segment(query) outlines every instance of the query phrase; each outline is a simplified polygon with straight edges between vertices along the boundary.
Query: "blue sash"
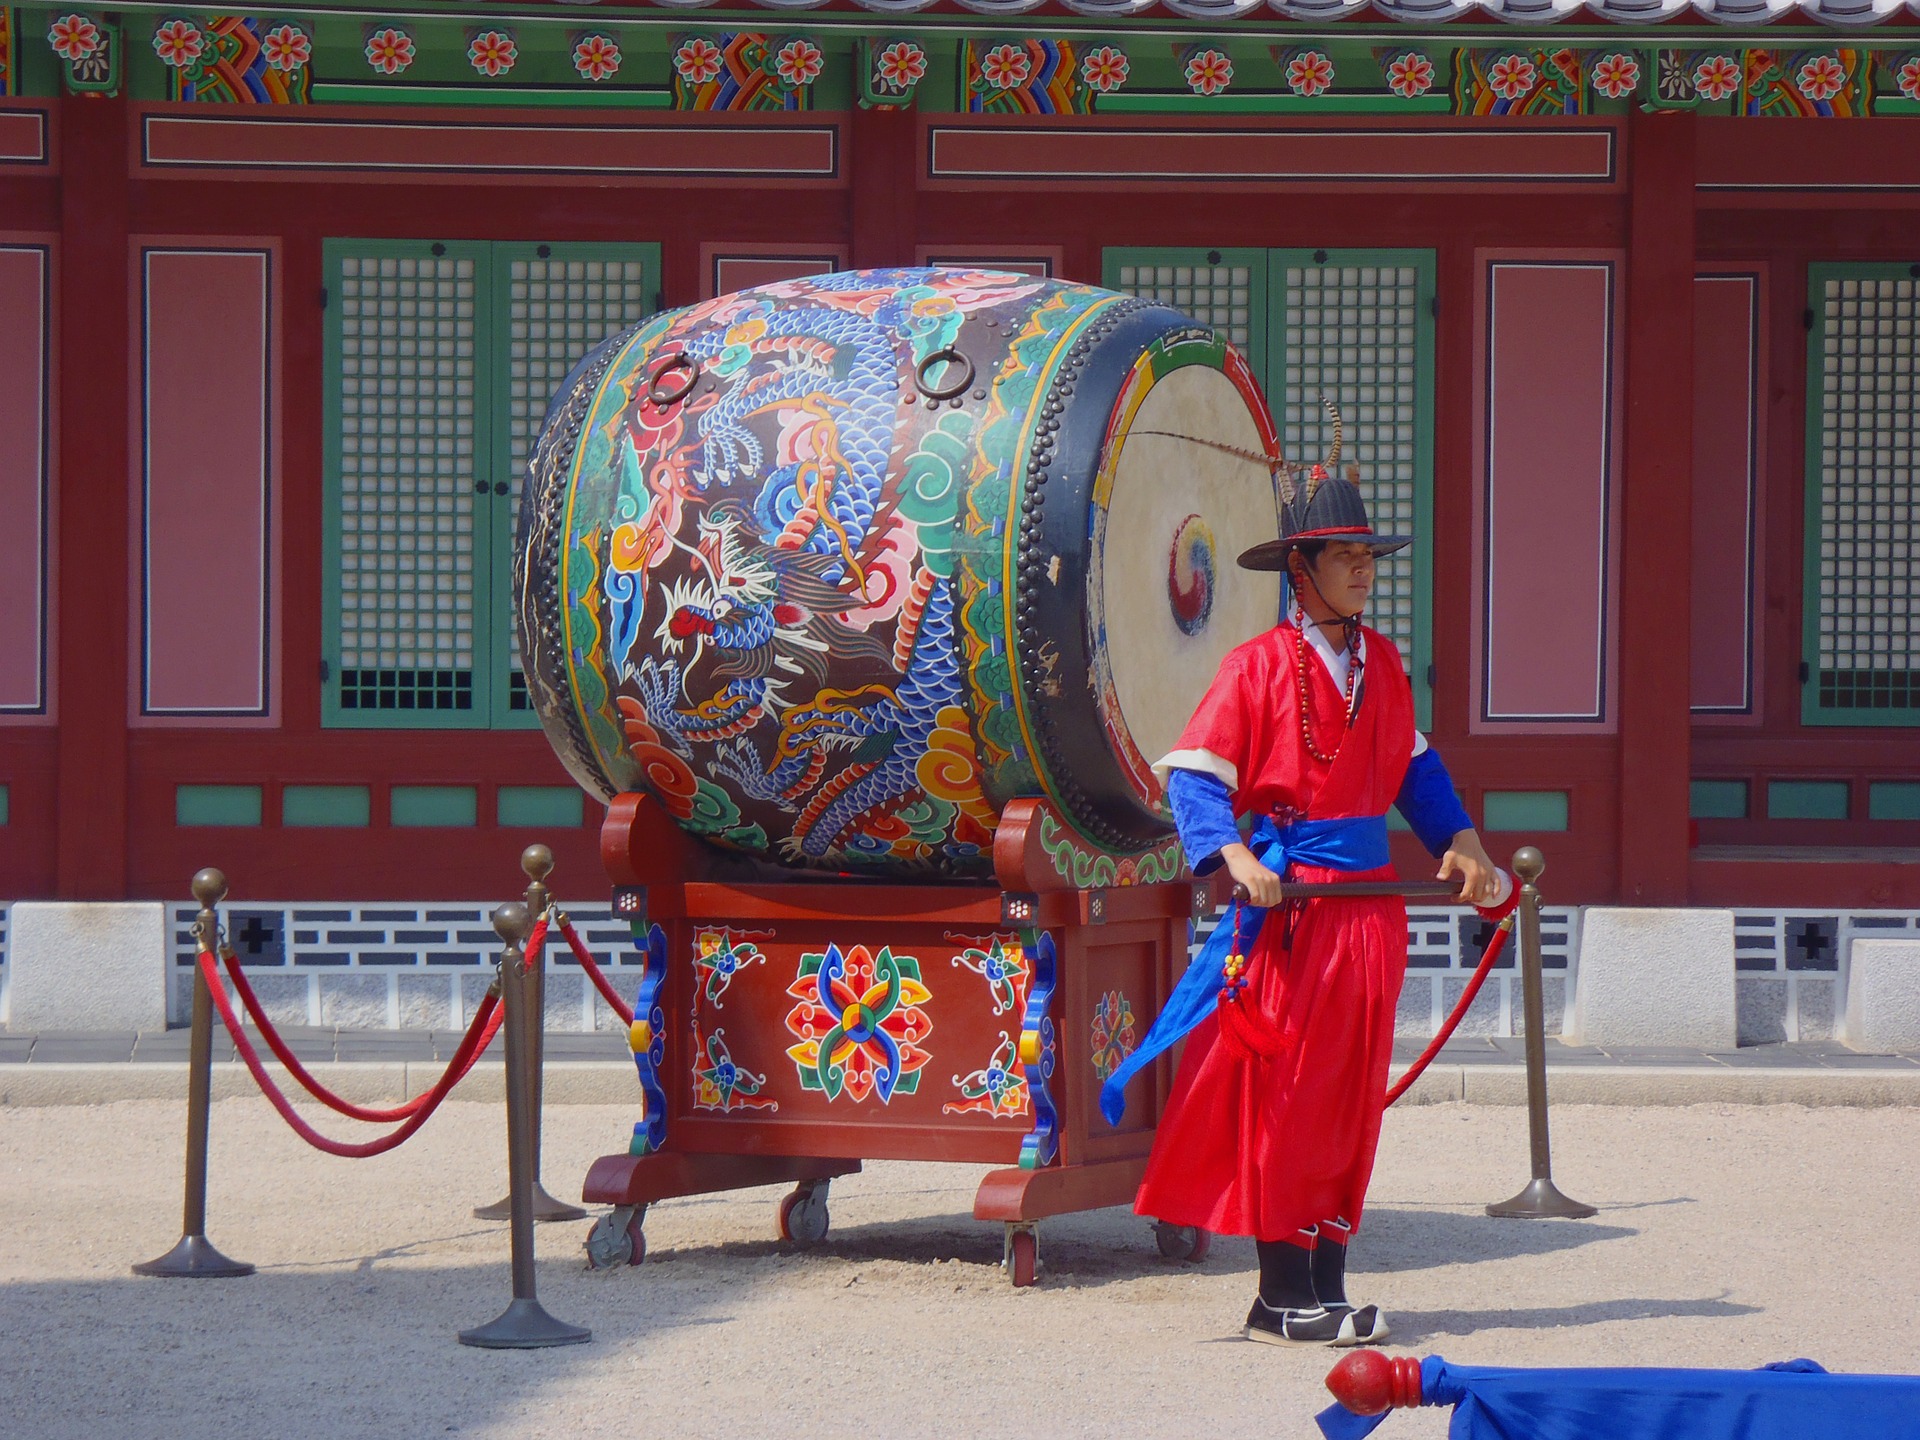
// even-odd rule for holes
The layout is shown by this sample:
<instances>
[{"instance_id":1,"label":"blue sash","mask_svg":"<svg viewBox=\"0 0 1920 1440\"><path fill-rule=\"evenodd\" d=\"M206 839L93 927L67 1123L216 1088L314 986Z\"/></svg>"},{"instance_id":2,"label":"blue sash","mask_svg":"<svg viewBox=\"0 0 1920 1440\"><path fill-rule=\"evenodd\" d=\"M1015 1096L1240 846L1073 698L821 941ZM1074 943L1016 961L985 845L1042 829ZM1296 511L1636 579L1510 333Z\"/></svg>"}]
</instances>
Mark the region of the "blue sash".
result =
<instances>
[{"instance_id":1,"label":"blue sash","mask_svg":"<svg viewBox=\"0 0 1920 1440\"><path fill-rule=\"evenodd\" d=\"M1250 951L1268 911L1235 902L1185 971L1142 1043L1103 1083L1099 1108L1111 1126L1120 1124L1125 1108L1124 1087L1133 1077L1192 1030L1213 1010L1224 981L1224 968L1238 916L1243 946ZM1383 867L1390 863L1385 816L1300 821L1281 829L1265 817L1256 824L1251 844L1262 865L1284 876L1294 863L1347 871L1364 871Z\"/></svg>"}]
</instances>

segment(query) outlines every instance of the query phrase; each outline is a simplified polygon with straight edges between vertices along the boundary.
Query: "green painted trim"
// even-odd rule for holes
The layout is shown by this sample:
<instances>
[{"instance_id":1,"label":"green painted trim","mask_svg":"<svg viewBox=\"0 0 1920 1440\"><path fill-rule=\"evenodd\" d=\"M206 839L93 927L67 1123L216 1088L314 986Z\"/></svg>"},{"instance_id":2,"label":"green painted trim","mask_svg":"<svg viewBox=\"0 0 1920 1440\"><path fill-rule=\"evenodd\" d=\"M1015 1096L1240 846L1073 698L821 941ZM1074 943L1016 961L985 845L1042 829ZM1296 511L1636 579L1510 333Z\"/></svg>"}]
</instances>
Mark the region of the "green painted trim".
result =
<instances>
[{"instance_id":1,"label":"green painted trim","mask_svg":"<svg viewBox=\"0 0 1920 1440\"><path fill-rule=\"evenodd\" d=\"M1417 275L1415 310L1414 518L1413 569L1413 653L1403 656L1411 683L1419 730L1430 730L1433 723L1432 688L1426 676L1432 660L1433 525L1434 458L1437 252L1430 249L1378 249L1325 250L1287 249L1270 252L1268 342L1273 359L1268 370L1270 394L1284 392L1285 276L1288 268L1371 266L1415 269Z\"/></svg>"},{"instance_id":2,"label":"green painted trim","mask_svg":"<svg viewBox=\"0 0 1920 1440\"><path fill-rule=\"evenodd\" d=\"M366 785L287 785L282 791L281 824L286 827L367 827L371 822L371 791Z\"/></svg>"},{"instance_id":3,"label":"green painted trim","mask_svg":"<svg viewBox=\"0 0 1920 1440\"><path fill-rule=\"evenodd\" d=\"M182 784L175 787L175 824L184 827L220 826L227 827L258 827L262 824L263 788L258 785L209 784Z\"/></svg>"},{"instance_id":4,"label":"green painted trim","mask_svg":"<svg viewBox=\"0 0 1920 1440\"><path fill-rule=\"evenodd\" d=\"M1451 96L1437 92L1406 101L1390 94L1330 94L1311 98L1287 93L1258 92L1205 97L1190 93L1122 91L1100 96L1095 103L1095 113L1102 114L1450 114L1452 107Z\"/></svg>"},{"instance_id":5,"label":"green painted trim","mask_svg":"<svg viewBox=\"0 0 1920 1440\"><path fill-rule=\"evenodd\" d=\"M1485 791L1482 797L1484 828L1488 831L1565 832L1569 827L1569 797L1566 791Z\"/></svg>"},{"instance_id":6,"label":"green painted trim","mask_svg":"<svg viewBox=\"0 0 1920 1440\"><path fill-rule=\"evenodd\" d=\"M1749 813L1750 797L1749 782L1741 779L1696 779L1689 783L1689 817L1696 819L1746 819Z\"/></svg>"},{"instance_id":7,"label":"green painted trim","mask_svg":"<svg viewBox=\"0 0 1920 1440\"><path fill-rule=\"evenodd\" d=\"M1801 721L1809 726L1896 728L1920 726L1920 705L1882 708L1828 707L1820 703L1819 626L1819 589L1822 499L1821 462L1825 433L1821 363L1826 331L1824 293L1827 281L1850 279L1910 279L1911 273L1907 263L1812 263L1808 265L1807 308L1814 318L1807 337L1806 414L1803 483L1802 661L1806 668L1801 697Z\"/></svg>"},{"instance_id":8,"label":"green painted trim","mask_svg":"<svg viewBox=\"0 0 1920 1440\"><path fill-rule=\"evenodd\" d=\"M657 311L662 284L661 247L658 243L536 242L496 242L491 245L491 275L487 296L498 340L488 358L494 404L485 449L494 479L508 482L510 495L490 497L488 508L493 522L489 552L492 599L485 613L490 627L488 646L492 658L491 677L484 703L493 729L537 730L541 723L535 710L514 711L511 707L513 610L512 605L513 528L511 496L524 488L525 476L512 466L511 342L512 264L516 260L544 259L565 261L640 262L643 268L642 289L648 298L643 319Z\"/></svg>"},{"instance_id":9,"label":"green painted trim","mask_svg":"<svg viewBox=\"0 0 1920 1440\"><path fill-rule=\"evenodd\" d=\"M8 825L10 819L10 790L8 784L0 784L0 826Z\"/></svg>"},{"instance_id":10,"label":"green painted trim","mask_svg":"<svg viewBox=\"0 0 1920 1440\"><path fill-rule=\"evenodd\" d=\"M1920 782L1897 781L1875 781L1869 785L1868 818L1872 820L1895 821L1920 821ZM4 787L0 787L0 823L4 823Z\"/></svg>"},{"instance_id":11,"label":"green painted trim","mask_svg":"<svg viewBox=\"0 0 1920 1440\"><path fill-rule=\"evenodd\" d=\"M1849 783L1842 780L1770 780L1767 785L1767 818L1773 820L1847 820L1849 811Z\"/></svg>"},{"instance_id":12,"label":"green painted trim","mask_svg":"<svg viewBox=\"0 0 1920 1440\"><path fill-rule=\"evenodd\" d=\"M584 824L584 796L576 787L520 786L500 786L497 798L497 816L499 826L529 826L579 828Z\"/></svg>"},{"instance_id":13,"label":"green painted trim","mask_svg":"<svg viewBox=\"0 0 1920 1440\"><path fill-rule=\"evenodd\" d=\"M493 352L489 291L491 246L484 242L341 239L323 240L323 277L329 300L324 313L323 387L323 654L329 674L322 691L322 725L328 728L385 729L488 729L486 700L491 682L492 658L478 623L488 612L493 580L485 558L491 553L490 506L474 506L472 603L476 626L471 677L473 705L470 711L394 710L364 711L342 707L340 562L342 553L341 519L342 321L342 263L349 258L364 260L439 258L468 258L475 266L473 449L476 483L492 480L484 431L492 411L492 368L487 361ZM434 245L442 245L442 255L434 256Z\"/></svg>"},{"instance_id":14,"label":"green painted trim","mask_svg":"<svg viewBox=\"0 0 1920 1440\"><path fill-rule=\"evenodd\" d=\"M313 103L417 104L438 107L472 106L477 107L542 107L636 109L672 109L671 89L653 86L635 86L611 90L582 83L577 86L423 85L397 85L390 82L314 82L311 89Z\"/></svg>"},{"instance_id":15,"label":"green painted trim","mask_svg":"<svg viewBox=\"0 0 1920 1440\"><path fill-rule=\"evenodd\" d=\"M429 786L397 785L392 788L390 799L391 824L396 827L474 827L477 823L477 792L474 786Z\"/></svg>"}]
</instances>

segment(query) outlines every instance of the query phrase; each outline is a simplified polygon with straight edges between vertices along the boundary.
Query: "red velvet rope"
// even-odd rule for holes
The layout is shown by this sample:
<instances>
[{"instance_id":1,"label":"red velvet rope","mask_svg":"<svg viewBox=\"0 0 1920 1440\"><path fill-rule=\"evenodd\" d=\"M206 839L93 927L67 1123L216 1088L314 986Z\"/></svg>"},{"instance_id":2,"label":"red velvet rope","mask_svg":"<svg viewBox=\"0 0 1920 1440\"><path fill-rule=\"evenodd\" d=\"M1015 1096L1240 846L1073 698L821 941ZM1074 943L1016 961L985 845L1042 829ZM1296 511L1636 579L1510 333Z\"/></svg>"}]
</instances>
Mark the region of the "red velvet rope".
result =
<instances>
[{"instance_id":1,"label":"red velvet rope","mask_svg":"<svg viewBox=\"0 0 1920 1440\"><path fill-rule=\"evenodd\" d=\"M1495 931L1477 967L1452 1011L1423 1052L1386 1094L1385 1104L1389 1106L1398 1100L1429 1065L1452 1035L1470 1007L1504 947L1509 931L1503 922Z\"/></svg>"},{"instance_id":2,"label":"red velvet rope","mask_svg":"<svg viewBox=\"0 0 1920 1440\"><path fill-rule=\"evenodd\" d=\"M395 1149L421 1128L464 1075L497 1031L505 1013L488 996L481 1008L492 1007L483 1031L471 1026L460 1047L451 1062L433 1088L409 1104L415 1107L398 1128L377 1139L357 1144L336 1141L319 1133L294 1110L291 1102L266 1070L223 986L218 963L211 952L202 948L198 957L199 970L237 1051L264 1095L298 1136L316 1148L341 1158L366 1158ZM538 924L529 938L529 950L544 937L544 927Z\"/></svg>"},{"instance_id":3,"label":"red velvet rope","mask_svg":"<svg viewBox=\"0 0 1920 1440\"><path fill-rule=\"evenodd\" d=\"M312 1097L343 1116L369 1123L389 1123L406 1119L422 1106L431 1090L393 1107L366 1107L350 1102L324 1086L296 1057L265 1014L236 956L230 949L223 954L225 968L245 1009L277 1059ZM448 1067L450 1071L457 1070L455 1084L468 1072L493 1039L503 1018L498 1011L497 997L488 994L482 1000Z\"/></svg>"},{"instance_id":4,"label":"red velvet rope","mask_svg":"<svg viewBox=\"0 0 1920 1440\"><path fill-rule=\"evenodd\" d=\"M563 916L560 921L560 928L574 955L602 997L625 1024L631 1026L634 1016L631 1007L624 1002L612 986L578 934L571 921Z\"/></svg>"}]
</instances>

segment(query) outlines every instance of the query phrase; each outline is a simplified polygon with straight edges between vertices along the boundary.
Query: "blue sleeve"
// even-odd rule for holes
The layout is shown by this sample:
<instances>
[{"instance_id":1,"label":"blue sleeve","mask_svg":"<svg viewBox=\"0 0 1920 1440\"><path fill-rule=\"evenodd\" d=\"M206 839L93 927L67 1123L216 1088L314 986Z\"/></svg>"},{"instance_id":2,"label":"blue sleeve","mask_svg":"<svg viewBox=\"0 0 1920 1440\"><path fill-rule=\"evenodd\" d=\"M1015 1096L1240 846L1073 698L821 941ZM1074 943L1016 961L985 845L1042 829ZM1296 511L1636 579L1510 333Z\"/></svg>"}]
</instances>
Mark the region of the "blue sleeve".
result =
<instances>
[{"instance_id":1,"label":"blue sleeve","mask_svg":"<svg viewBox=\"0 0 1920 1440\"><path fill-rule=\"evenodd\" d=\"M1455 833L1472 827L1471 820L1458 798L1448 773L1436 750L1429 748L1411 760L1394 804L1423 844L1435 858L1445 855Z\"/></svg>"},{"instance_id":2,"label":"blue sleeve","mask_svg":"<svg viewBox=\"0 0 1920 1440\"><path fill-rule=\"evenodd\" d=\"M1219 778L1206 772L1176 768L1169 773L1166 790L1182 845L1195 875L1205 875L1219 866L1222 847L1243 841L1236 823L1227 786Z\"/></svg>"}]
</instances>

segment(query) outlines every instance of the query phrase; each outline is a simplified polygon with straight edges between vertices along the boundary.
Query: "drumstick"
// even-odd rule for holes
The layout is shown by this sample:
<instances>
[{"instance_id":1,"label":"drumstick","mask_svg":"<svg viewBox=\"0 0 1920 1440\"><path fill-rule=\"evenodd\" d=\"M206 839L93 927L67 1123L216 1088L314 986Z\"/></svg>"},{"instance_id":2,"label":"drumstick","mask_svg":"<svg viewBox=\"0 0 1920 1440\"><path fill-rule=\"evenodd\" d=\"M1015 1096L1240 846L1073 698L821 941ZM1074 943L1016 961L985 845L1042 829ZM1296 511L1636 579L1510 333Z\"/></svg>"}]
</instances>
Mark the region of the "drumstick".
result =
<instances>
[{"instance_id":1,"label":"drumstick","mask_svg":"<svg viewBox=\"0 0 1920 1440\"><path fill-rule=\"evenodd\" d=\"M1325 897L1346 897L1353 898L1390 896L1407 897L1458 896L1460 887L1455 883L1443 881L1363 881L1359 882L1281 882L1281 901ZM1232 891L1233 899L1243 904L1250 902L1250 894L1243 884L1235 883Z\"/></svg>"}]
</instances>

